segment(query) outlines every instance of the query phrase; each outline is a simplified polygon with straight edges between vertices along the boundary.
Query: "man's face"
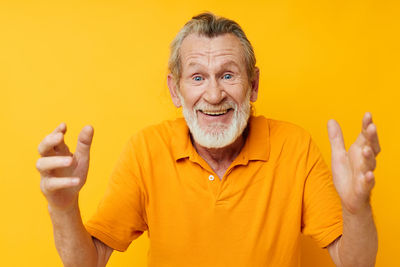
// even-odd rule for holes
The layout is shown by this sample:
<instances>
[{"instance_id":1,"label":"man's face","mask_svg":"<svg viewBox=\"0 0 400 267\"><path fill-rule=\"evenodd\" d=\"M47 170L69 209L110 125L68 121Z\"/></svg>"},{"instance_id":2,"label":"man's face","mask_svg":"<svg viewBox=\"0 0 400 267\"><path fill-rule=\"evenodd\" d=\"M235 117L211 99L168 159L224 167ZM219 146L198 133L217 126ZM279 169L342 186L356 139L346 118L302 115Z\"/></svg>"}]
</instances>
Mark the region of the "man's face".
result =
<instances>
[{"instance_id":1,"label":"man's face","mask_svg":"<svg viewBox=\"0 0 400 267\"><path fill-rule=\"evenodd\" d=\"M256 86L249 84L242 45L237 37L232 34L227 34L212 38L191 34L184 39L180 49L182 72L179 82L179 89L173 87L172 77L169 75L169 85L174 102L176 106L182 106L184 116L195 142L205 147L212 148L224 147L234 142L242 133L246 126L250 112L250 100L255 101L257 97L258 74Z\"/></svg>"}]
</instances>

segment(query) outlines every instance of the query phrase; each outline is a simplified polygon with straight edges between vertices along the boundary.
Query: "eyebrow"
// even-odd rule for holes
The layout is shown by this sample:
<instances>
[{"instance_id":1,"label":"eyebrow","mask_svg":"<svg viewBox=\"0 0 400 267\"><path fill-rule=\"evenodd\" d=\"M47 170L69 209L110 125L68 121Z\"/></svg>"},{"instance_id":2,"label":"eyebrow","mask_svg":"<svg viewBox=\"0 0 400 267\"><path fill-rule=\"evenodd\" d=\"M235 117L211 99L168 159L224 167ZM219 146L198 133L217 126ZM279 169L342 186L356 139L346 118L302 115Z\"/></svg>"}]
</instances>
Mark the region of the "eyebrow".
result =
<instances>
[{"instance_id":1,"label":"eyebrow","mask_svg":"<svg viewBox=\"0 0 400 267\"><path fill-rule=\"evenodd\" d=\"M236 63L236 62L232 60L229 60L225 62L221 65L222 68L225 67L232 65L240 69L240 65ZM193 61L194 62L190 62L187 66L188 67L197 67L197 66L201 67L204 65L197 62Z\"/></svg>"}]
</instances>

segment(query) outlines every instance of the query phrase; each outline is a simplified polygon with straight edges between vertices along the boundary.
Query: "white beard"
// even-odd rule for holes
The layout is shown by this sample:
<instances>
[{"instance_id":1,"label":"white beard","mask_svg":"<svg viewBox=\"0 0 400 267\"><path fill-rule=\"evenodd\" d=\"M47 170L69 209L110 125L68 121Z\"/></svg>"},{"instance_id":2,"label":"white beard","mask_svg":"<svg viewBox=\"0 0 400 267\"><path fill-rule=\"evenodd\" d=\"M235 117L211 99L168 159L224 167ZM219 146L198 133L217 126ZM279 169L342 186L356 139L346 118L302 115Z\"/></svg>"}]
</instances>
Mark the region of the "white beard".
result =
<instances>
[{"instance_id":1,"label":"white beard","mask_svg":"<svg viewBox=\"0 0 400 267\"><path fill-rule=\"evenodd\" d=\"M212 105L204 103L199 103L190 111L186 106L184 100L180 93L178 91L178 95L181 101L183 114L189 129L195 142L204 147L209 148L220 148L225 147L233 143L242 134L248 123L251 111L250 96L251 90L248 90L245 100L238 106L232 101L228 100L218 105ZM198 123L197 114L197 110L222 110L232 108L234 112L231 123L230 124L218 123L212 123L202 128Z\"/></svg>"}]
</instances>

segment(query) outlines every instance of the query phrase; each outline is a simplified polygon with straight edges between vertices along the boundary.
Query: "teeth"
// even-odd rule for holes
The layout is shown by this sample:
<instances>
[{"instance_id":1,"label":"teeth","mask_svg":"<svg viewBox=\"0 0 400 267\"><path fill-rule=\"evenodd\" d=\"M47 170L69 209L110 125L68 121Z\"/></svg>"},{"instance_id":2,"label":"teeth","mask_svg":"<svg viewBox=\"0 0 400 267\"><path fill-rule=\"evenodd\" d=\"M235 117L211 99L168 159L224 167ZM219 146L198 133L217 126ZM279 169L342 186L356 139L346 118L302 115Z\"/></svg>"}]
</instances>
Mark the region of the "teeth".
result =
<instances>
[{"instance_id":1,"label":"teeth","mask_svg":"<svg viewBox=\"0 0 400 267\"><path fill-rule=\"evenodd\" d=\"M214 115L212 116L222 115L226 113L227 113L228 110L216 111L208 111L202 110L202 112L208 115Z\"/></svg>"}]
</instances>

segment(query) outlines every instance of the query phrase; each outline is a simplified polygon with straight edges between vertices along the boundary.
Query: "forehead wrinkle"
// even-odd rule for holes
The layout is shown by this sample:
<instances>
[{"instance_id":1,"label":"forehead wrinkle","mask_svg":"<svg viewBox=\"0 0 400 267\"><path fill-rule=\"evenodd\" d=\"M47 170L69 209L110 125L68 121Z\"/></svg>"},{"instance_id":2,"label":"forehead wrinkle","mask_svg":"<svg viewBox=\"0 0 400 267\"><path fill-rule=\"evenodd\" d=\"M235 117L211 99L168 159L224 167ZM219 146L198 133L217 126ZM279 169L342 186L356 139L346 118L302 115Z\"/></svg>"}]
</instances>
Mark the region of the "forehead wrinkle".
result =
<instances>
[{"instance_id":1,"label":"forehead wrinkle","mask_svg":"<svg viewBox=\"0 0 400 267\"><path fill-rule=\"evenodd\" d=\"M186 36L182 42L180 49L181 53L181 59L188 59L194 56L217 56L227 54L231 54L234 56L238 54L243 55L243 46L238 38L233 34L229 33L213 37L209 37L199 34L193 33Z\"/></svg>"},{"instance_id":2,"label":"forehead wrinkle","mask_svg":"<svg viewBox=\"0 0 400 267\"><path fill-rule=\"evenodd\" d=\"M181 53L181 63L185 68L197 65L200 67L212 68L216 67L220 68L221 64L225 64L225 62L230 60L235 62L241 70L241 64L245 65L245 61L243 53L243 48L240 42L236 36L229 34L210 38L195 34L189 34L184 40L180 49Z\"/></svg>"},{"instance_id":3,"label":"forehead wrinkle","mask_svg":"<svg viewBox=\"0 0 400 267\"><path fill-rule=\"evenodd\" d=\"M217 53L221 51L217 51L213 52L206 51L205 53L199 52L189 53L189 55L185 56L186 66L188 67L203 66L205 65L210 66L217 61L219 61L218 59L222 57L229 57L226 60L222 59L221 58L222 63L221 66L224 67L230 65L234 65L238 67L239 67L239 64L234 60L229 58L230 57L235 55L232 53L235 49L223 49L225 50L221 53ZM205 58L207 58L207 63L203 65L204 59Z\"/></svg>"}]
</instances>

